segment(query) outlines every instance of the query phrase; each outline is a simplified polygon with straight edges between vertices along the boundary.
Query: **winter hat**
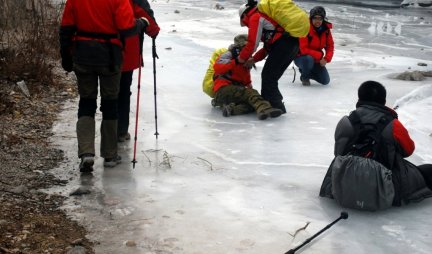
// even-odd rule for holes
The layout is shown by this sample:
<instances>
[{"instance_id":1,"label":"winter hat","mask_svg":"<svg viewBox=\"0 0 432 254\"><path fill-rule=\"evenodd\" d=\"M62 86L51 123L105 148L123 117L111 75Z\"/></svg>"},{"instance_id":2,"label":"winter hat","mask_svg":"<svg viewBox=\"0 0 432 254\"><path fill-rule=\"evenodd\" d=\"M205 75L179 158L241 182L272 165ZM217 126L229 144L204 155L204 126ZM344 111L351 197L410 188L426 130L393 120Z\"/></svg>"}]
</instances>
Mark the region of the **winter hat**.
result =
<instances>
[{"instance_id":1,"label":"winter hat","mask_svg":"<svg viewBox=\"0 0 432 254\"><path fill-rule=\"evenodd\" d=\"M240 34L234 37L234 45L237 47L243 48L247 43L247 40L248 38L247 34Z\"/></svg>"},{"instance_id":2,"label":"winter hat","mask_svg":"<svg viewBox=\"0 0 432 254\"><path fill-rule=\"evenodd\" d=\"M378 103L384 105L385 105L386 101L386 90L384 86L380 83L375 81L367 81L362 83L358 89L358 97L359 101L366 101Z\"/></svg>"},{"instance_id":3,"label":"winter hat","mask_svg":"<svg viewBox=\"0 0 432 254\"><path fill-rule=\"evenodd\" d=\"M311 19L315 16L321 16L324 20L326 17L326 12L324 8L325 7L320 6L317 6L313 7L310 11L310 15L309 15Z\"/></svg>"}]
</instances>

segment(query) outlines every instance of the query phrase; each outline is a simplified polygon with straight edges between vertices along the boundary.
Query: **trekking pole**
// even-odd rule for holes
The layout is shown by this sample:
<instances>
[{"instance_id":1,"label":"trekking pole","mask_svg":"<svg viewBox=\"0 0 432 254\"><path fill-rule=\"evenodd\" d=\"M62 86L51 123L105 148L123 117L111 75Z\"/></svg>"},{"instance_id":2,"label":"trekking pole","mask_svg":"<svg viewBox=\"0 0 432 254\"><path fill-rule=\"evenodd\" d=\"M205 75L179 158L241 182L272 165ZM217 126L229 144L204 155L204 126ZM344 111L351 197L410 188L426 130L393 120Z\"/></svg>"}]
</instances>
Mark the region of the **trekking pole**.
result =
<instances>
[{"instance_id":1,"label":"trekking pole","mask_svg":"<svg viewBox=\"0 0 432 254\"><path fill-rule=\"evenodd\" d=\"M294 74L293 78L292 83L294 83L296 78L296 70L293 64L292 68L294 72Z\"/></svg>"},{"instance_id":2,"label":"trekking pole","mask_svg":"<svg viewBox=\"0 0 432 254\"><path fill-rule=\"evenodd\" d=\"M155 38L152 38L152 48L153 66L154 84L154 100L155 118L155 131L154 135L156 135L156 139L158 139L158 135L159 135L158 131L157 118L157 102L156 79L156 58L159 58L156 52Z\"/></svg>"},{"instance_id":3,"label":"trekking pole","mask_svg":"<svg viewBox=\"0 0 432 254\"><path fill-rule=\"evenodd\" d=\"M138 76L137 93L137 103L135 123L134 143L134 148L132 164L133 162L133 168L135 168L135 164L137 163L136 158L137 137L138 127L139 106L140 93L141 75L141 70L142 62L141 64L142 54L140 54L140 60Z\"/></svg>"},{"instance_id":4,"label":"trekking pole","mask_svg":"<svg viewBox=\"0 0 432 254\"><path fill-rule=\"evenodd\" d=\"M340 220L343 219L347 219L348 217L348 213L344 211L343 211L338 219L337 219L331 223L314 235L306 240L299 246L286 252L285 254L293 254L298 250L315 238L323 232L330 228L332 226Z\"/></svg>"}]
</instances>

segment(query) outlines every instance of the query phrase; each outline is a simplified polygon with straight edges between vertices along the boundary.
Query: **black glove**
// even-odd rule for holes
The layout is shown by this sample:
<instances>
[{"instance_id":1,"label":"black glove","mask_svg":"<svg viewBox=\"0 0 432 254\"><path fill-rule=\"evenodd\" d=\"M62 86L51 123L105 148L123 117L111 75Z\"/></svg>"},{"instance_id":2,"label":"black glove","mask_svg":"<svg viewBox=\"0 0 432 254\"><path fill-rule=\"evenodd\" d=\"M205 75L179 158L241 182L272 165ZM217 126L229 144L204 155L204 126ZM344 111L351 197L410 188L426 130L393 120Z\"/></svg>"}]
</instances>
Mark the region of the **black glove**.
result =
<instances>
[{"instance_id":1,"label":"black glove","mask_svg":"<svg viewBox=\"0 0 432 254\"><path fill-rule=\"evenodd\" d=\"M73 70L73 63L72 56L68 50L66 50L62 49L61 52L62 63L62 68L67 72L72 72Z\"/></svg>"},{"instance_id":2,"label":"black glove","mask_svg":"<svg viewBox=\"0 0 432 254\"><path fill-rule=\"evenodd\" d=\"M139 34L141 34L145 33L146 29L149 25L149 21L144 17L140 17L142 18L137 19L137 23Z\"/></svg>"}]
</instances>

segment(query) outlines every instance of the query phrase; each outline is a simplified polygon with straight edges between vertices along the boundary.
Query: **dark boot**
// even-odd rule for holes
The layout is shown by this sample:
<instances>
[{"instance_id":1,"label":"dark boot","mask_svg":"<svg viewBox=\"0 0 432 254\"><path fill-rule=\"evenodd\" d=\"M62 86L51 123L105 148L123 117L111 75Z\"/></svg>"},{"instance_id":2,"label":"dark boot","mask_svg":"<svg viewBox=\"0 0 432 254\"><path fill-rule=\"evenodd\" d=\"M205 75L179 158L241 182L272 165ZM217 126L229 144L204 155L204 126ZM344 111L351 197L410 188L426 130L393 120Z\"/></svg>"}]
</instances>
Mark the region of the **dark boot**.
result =
<instances>
[{"instance_id":1,"label":"dark boot","mask_svg":"<svg viewBox=\"0 0 432 254\"><path fill-rule=\"evenodd\" d=\"M259 120L264 120L268 118L268 117L273 118L279 117L282 113L283 112L279 109L273 108L269 108L258 112L257 110L257 116Z\"/></svg>"},{"instance_id":2,"label":"dark boot","mask_svg":"<svg viewBox=\"0 0 432 254\"><path fill-rule=\"evenodd\" d=\"M220 107L223 105L219 103L215 100L217 99L212 99L211 102L212 107Z\"/></svg>"},{"instance_id":3,"label":"dark boot","mask_svg":"<svg viewBox=\"0 0 432 254\"><path fill-rule=\"evenodd\" d=\"M81 155L81 161L79 166L80 172L87 173L87 172L91 172L93 171L94 159L94 155L92 154L85 154Z\"/></svg>"},{"instance_id":4,"label":"dark boot","mask_svg":"<svg viewBox=\"0 0 432 254\"><path fill-rule=\"evenodd\" d=\"M302 77L300 77L300 79L302 83L303 86L310 86L311 84L309 79L305 79Z\"/></svg>"},{"instance_id":5,"label":"dark boot","mask_svg":"<svg viewBox=\"0 0 432 254\"><path fill-rule=\"evenodd\" d=\"M271 102L272 107L278 109L279 109L283 112L281 113L284 114L286 113L286 109L283 102L281 101L275 101Z\"/></svg>"}]
</instances>

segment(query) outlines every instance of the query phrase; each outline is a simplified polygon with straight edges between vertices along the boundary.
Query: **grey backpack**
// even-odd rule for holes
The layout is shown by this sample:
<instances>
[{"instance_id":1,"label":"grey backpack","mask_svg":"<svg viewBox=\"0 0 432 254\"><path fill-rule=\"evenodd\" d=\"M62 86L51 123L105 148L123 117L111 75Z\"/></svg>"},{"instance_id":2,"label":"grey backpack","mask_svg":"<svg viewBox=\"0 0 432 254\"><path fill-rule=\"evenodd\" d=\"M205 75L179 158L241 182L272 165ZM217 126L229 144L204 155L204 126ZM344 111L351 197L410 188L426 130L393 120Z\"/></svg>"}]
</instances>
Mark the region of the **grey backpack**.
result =
<instances>
[{"instance_id":1,"label":"grey backpack","mask_svg":"<svg viewBox=\"0 0 432 254\"><path fill-rule=\"evenodd\" d=\"M336 157L330 167L331 169L332 194L336 201L343 207L372 211L385 209L391 207L395 193L394 186L392 180L392 172L381 163L382 159L378 156L383 153L381 141L381 134L383 130L394 118L384 116L376 124L363 124L355 111L350 114L349 119L355 130L356 135L345 154L346 155Z\"/></svg>"},{"instance_id":2,"label":"grey backpack","mask_svg":"<svg viewBox=\"0 0 432 254\"><path fill-rule=\"evenodd\" d=\"M375 160L354 155L336 156L332 164L332 173L331 177L332 183L332 193L335 199L340 205L344 207L371 211L382 210L391 207L394 197L395 192L392 180L392 172L380 163Z\"/></svg>"}]
</instances>

